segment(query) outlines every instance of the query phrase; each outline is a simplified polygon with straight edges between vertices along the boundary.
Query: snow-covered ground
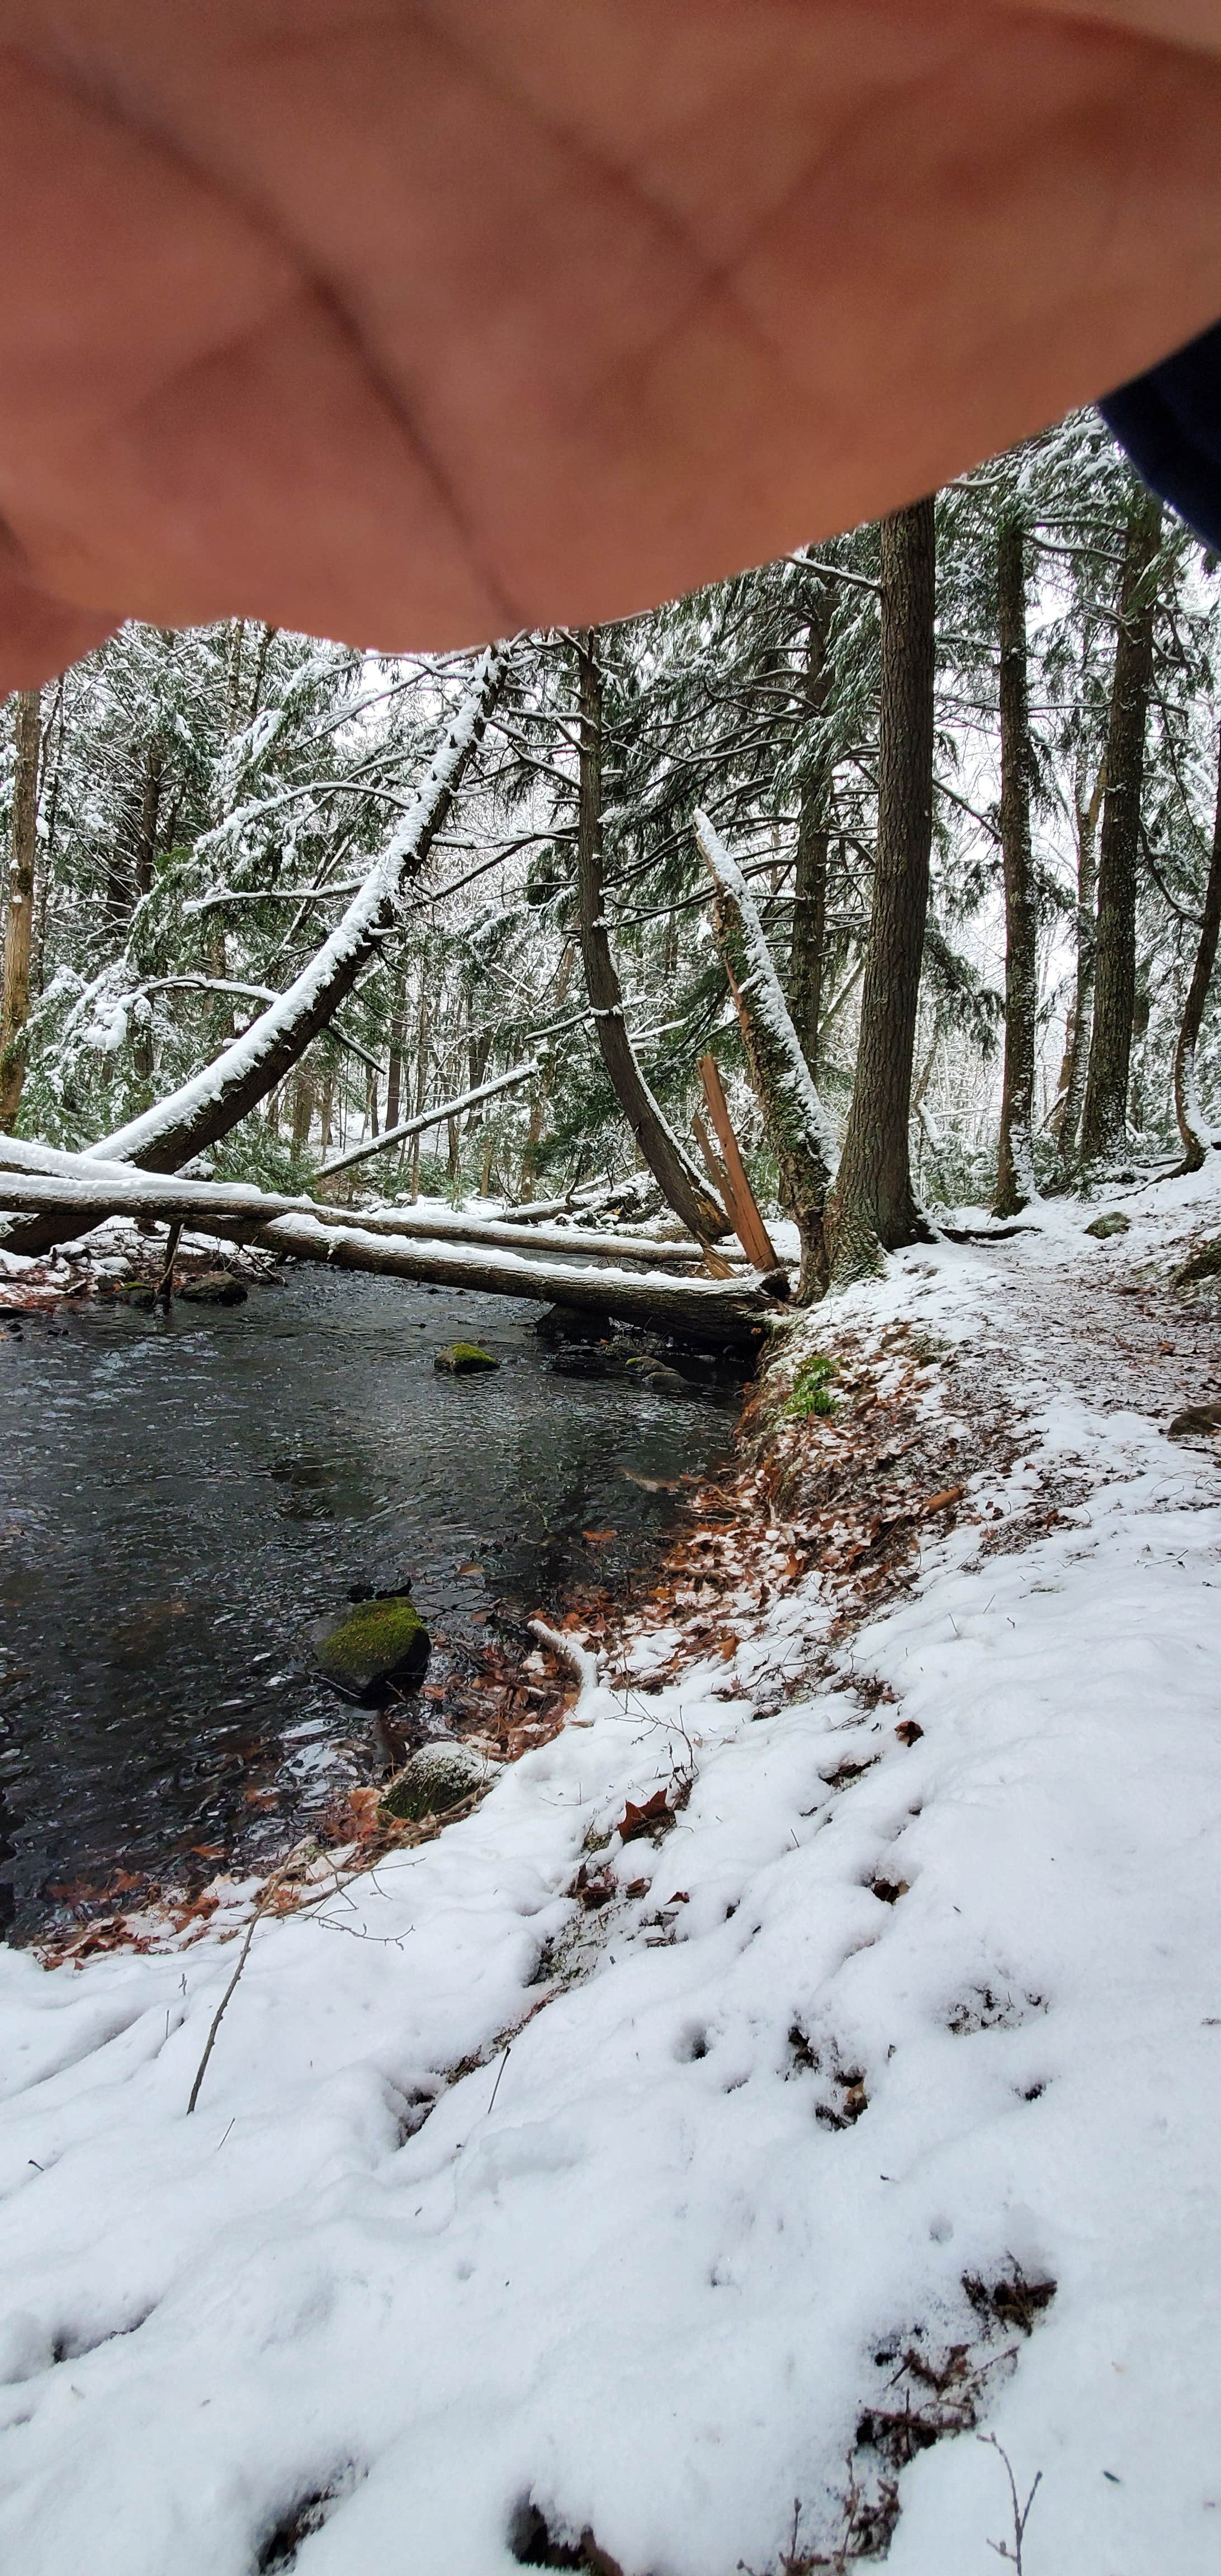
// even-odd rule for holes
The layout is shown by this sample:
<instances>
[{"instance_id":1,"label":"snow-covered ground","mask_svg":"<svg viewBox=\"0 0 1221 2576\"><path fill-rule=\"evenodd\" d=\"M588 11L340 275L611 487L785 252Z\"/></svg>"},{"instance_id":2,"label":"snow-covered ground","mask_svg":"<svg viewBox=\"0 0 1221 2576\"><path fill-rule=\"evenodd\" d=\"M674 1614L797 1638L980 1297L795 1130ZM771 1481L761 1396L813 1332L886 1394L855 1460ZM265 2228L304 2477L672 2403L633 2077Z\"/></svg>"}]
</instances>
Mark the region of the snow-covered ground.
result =
<instances>
[{"instance_id":1,"label":"snow-covered ground","mask_svg":"<svg viewBox=\"0 0 1221 2576\"><path fill-rule=\"evenodd\" d=\"M641 1638L632 1687L588 1686L565 1732L503 1773L479 1811L297 1918L259 1923L192 2116L186 2102L237 1948L221 1940L44 1971L28 1954L0 1953L1 2564L32 2576L230 2576L295 2564L305 2576L506 2576L524 2560L642 2576L728 2576L843 2564L889 2530L892 2576L980 2576L1014 2534L1002 2444L1023 2497L1040 2476L1025 2536L1025 2576L1214 2576L1221 2565L1221 1944L1221 1442L1166 1437L1176 1407L1221 1396L1216 1325L1164 1287L1175 1250L1221 1223L1214 1178L1126 1197L1131 1234L1103 1245L1067 1205L1017 1241L916 1253L808 1327L807 1339L874 1349L900 1323L987 1392L1011 1437L967 1483L958 1519L930 1518L905 1591L847 1632L815 1569L755 1618L727 1595L719 1635L656 1688L657 1640ZM621 1841L628 1804L690 1787L666 1834ZM935 1357L920 1403L941 1403Z\"/></svg>"}]
</instances>

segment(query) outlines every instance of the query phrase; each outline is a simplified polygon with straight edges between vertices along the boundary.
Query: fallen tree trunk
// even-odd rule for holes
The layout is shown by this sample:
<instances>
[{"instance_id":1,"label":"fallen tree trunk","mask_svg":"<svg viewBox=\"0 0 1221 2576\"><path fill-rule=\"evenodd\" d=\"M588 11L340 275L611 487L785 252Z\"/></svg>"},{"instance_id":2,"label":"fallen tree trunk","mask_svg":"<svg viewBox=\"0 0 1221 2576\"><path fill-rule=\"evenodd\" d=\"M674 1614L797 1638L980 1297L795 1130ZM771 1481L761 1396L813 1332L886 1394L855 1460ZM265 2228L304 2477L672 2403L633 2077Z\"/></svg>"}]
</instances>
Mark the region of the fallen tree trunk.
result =
<instances>
[{"instance_id":1,"label":"fallen tree trunk","mask_svg":"<svg viewBox=\"0 0 1221 2576\"><path fill-rule=\"evenodd\" d=\"M635 1185L632 1176L613 1183L577 1185L563 1196L523 1203L514 1208L505 1209L501 1220L516 1227L534 1226L558 1214L591 1211L631 1193Z\"/></svg>"},{"instance_id":2,"label":"fallen tree trunk","mask_svg":"<svg viewBox=\"0 0 1221 2576\"><path fill-rule=\"evenodd\" d=\"M61 1216L72 1231L84 1231L116 1214L167 1222L194 1221L203 1229L229 1222L256 1226L283 1215L306 1215L328 1228L352 1227L354 1219L301 1197L267 1193L250 1184L205 1182L152 1174L128 1165L101 1163L43 1146L0 1137L0 1169L4 1199L15 1210ZM355 1221L358 1231L382 1238L428 1241L442 1248L449 1241L515 1252L522 1236L513 1226L437 1211L431 1214L412 1209L369 1212ZM695 1269L703 1258L698 1246L664 1246L648 1238L548 1228L535 1230L526 1238L530 1251L557 1252L577 1259L646 1262L665 1273L667 1268Z\"/></svg>"},{"instance_id":3,"label":"fallen tree trunk","mask_svg":"<svg viewBox=\"0 0 1221 2576\"><path fill-rule=\"evenodd\" d=\"M332 1017L378 949L380 936L395 923L405 884L418 874L443 823L503 683L507 657L498 647L482 655L473 684L432 761L417 798L333 932L299 976L219 1057L162 1101L88 1149L88 1159L132 1162L152 1171L171 1172L226 1133L280 1084ZM55 1236L43 1227L9 1233L6 1248L27 1253L42 1251Z\"/></svg>"},{"instance_id":4,"label":"fallen tree trunk","mask_svg":"<svg viewBox=\"0 0 1221 2576\"><path fill-rule=\"evenodd\" d=\"M348 1214L322 1207L315 1210L324 1223L357 1223L363 1231L486 1245L487 1249L526 1249L592 1259L644 1261L663 1270L698 1271L705 1256L696 1244L670 1244L645 1237L548 1226L533 1228L523 1241L522 1230L506 1221L435 1211L431 1214L414 1206Z\"/></svg>"},{"instance_id":5,"label":"fallen tree trunk","mask_svg":"<svg viewBox=\"0 0 1221 2576\"><path fill-rule=\"evenodd\" d=\"M244 1225L214 1227L277 1255L432 1284L565 1306L594 1317L615 1319L717 1350L753 1346L787 1310L752 1281L678 1280L660 1273L636 1276L607 1269L584 1269L556 1262L539 1263L505 1252L489 1255L470 1245L415 1244L404 1238L386 1238L357 1226L334 1226L294 1212L252 1229Z\"/></svg>"},{"instance_id":6,"label":"fallen tree trunk","mask_svg":"<svg viewBox=\"0 0 1221 2576\"><path fill-rule=\"evenodd\" d=\"M257 1224L285 1214L307 1214L329 1228L356 1223L361 1231L383 1238L483 1246L488 1250L515 1249L521 1239L516 1229L504 1225L421 1214L415 1210L370 1212L356 1218L318 1206L306 1198L262 1192L251 1185L195 1182L175 1176L147 1175L118 1166L84 1167L69 1174L28 1169L17 1172L4 1168L3 1197L13 1212L54 1218L60 1225L60 1240L86 1230L116 1214L169 1222L181 1220L207 1230L215 1223L246 1221ZM647 1239L551 1228L528 1237L531 1250L597 1261L627 1261L688 1271L698 1269L702 1258L698 1249L667 1248Z\"/></svg>"},{"instance_id":7,"label":"fallen tree trunk","mask_svg":"<svg viewBox=\"0 0 1221 2576\"><path fill-rule=\"evenodd\" d=\"M318 1176L319 1181L377 1155L405 1139L422 1133L511 1088L519 1086L540 1071L539 1059L532 1058L507 1072L427 1111L423 1111L323 1164Z\"/></svg>"}]
</instances>

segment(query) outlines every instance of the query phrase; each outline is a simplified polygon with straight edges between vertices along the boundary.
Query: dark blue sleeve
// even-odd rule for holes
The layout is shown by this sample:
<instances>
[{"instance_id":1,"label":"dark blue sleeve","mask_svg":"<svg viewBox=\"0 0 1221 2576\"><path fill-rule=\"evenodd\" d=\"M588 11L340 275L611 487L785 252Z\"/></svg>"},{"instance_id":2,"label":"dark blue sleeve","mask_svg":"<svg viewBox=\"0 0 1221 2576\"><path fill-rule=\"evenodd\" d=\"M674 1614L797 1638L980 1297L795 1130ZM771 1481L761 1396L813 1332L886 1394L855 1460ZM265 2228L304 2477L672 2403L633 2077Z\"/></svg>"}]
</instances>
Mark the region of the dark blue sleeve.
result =
<instances>
[{"instance_id":1,"label":"dark blue sleeve","mask_svg":"<svg viewBox=\"0 0 1221 2576\"><path fill-rule=\"evenodd\" d=\"M1209 546L1221 555L1221 323L1145 375L1118 390L1099 405L1106 420L1146 482L1168 502Z\"/></svg>"}]
</instances>

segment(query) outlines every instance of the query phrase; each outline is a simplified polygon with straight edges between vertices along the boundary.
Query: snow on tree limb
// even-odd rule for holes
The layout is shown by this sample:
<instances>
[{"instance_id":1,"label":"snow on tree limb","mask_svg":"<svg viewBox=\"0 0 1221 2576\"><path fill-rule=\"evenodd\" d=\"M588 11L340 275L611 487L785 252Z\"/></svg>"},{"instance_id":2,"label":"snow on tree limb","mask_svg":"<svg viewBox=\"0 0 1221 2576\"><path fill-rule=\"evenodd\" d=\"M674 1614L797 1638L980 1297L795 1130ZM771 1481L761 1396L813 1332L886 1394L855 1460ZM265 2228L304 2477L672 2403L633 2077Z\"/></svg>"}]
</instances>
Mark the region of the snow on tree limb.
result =
<instances>
[{"instance_id":1,"label":"snow on tree limb","mask_svg":"<svg viewBox=\"0 0 1221 2576\"><path fill-rule=\"evenodd\" d=\"M753 1020L766 1035L770 1055L774 1056L773 1084L778 1084L792 1105L802 1139L825 1166L827 1183L834 1177L838 1154L834 1127L806 1065L754 900L745 876L704 812L697 811L695 821L697 843L718 893L736 912L746 972L734 979Z\"/></svg>"},{"instance_id":2,"label":"snow on tree limb","mask_svg":"<svg viewBox=\"0 0 1221 2576\"><path fill-rule=\"evenodd\" d=\"M423 865L502 686L506 664L505 652L494 646L482 656L471 688L447 731L413 803L334 930L285 993L262 1012L233 1044L176 1091L88 1150L96 1158L137 1162L150 1169L173 1169L225 1133L280 1082L350 990L374 950L378 935L393 923L404 885Z\"/></svg>"}]
</instances>

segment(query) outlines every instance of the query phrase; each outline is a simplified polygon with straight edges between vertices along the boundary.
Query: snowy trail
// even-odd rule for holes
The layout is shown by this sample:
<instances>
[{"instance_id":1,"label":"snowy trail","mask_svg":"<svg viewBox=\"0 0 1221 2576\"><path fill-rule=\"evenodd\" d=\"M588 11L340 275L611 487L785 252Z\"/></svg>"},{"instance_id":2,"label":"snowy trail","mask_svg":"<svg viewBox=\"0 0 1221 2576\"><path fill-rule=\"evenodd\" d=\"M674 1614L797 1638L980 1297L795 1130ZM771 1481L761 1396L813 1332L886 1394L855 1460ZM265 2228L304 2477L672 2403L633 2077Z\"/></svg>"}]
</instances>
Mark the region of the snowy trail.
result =
<instances>
[{"instance_id":1,"label":"snowy trail","mask_svg":"<svg viewBox=\"0 0 1221 2576\"><path fill-rule=\"evenodd\" d=\"M1010 2530L1003 2464L969 2427L997 2433L1024 2491L1042 2473L1026 2541L1026 2576L1215 2576L1221 2560L1217 2130L1221 2104L1221 1474L1214 1450L1165 1438L1171 1413L1217 1392L1215 1322L1159 1286L1144 1302L1118 1289L1220 1220L1209 1175L1131 1200L1132 1234L1099 1246L1067 1208L1015 1243L914 1255L810 1326L811 1341L916 1327L947 1351L954 1406L990 1405L1012 1437L969 1483L958 1525L928 1532L908 1591L835 1646L836 1603L811 1573L756 1620L726 1597L721 1644L654 1689L642 1638L633 1689L589 1688L565 1734L510 1769L477 1813L306 1917L259 1927L192 2120L185 2101L235 1951L224 1942L43 1972L27 1955L0 1953L0 2426L0 2562L38 2576L241 2576L295 2564L305 2576L506 2576L522 2562L654 2576L776 2576L799 2516L793 2567L842 2564L870 2534L897 2576L981 2576ZM668 1833L623 1841L628 1803L691 1784Z\"/></svg>"}]
</instances>

